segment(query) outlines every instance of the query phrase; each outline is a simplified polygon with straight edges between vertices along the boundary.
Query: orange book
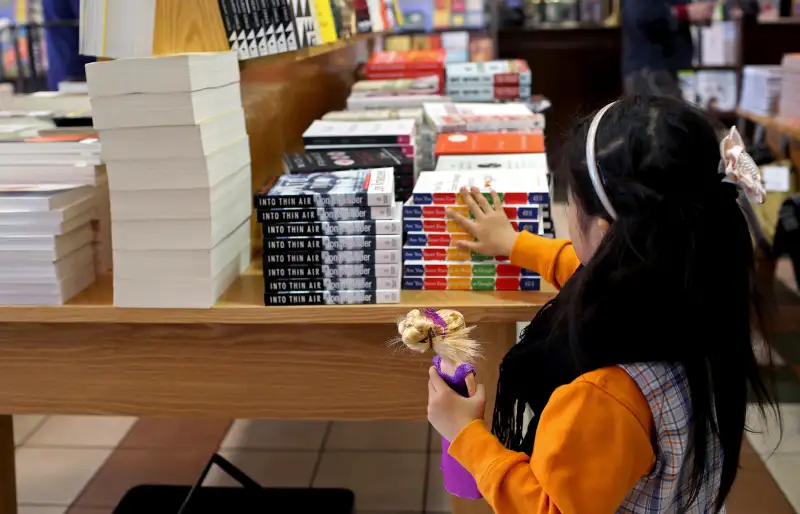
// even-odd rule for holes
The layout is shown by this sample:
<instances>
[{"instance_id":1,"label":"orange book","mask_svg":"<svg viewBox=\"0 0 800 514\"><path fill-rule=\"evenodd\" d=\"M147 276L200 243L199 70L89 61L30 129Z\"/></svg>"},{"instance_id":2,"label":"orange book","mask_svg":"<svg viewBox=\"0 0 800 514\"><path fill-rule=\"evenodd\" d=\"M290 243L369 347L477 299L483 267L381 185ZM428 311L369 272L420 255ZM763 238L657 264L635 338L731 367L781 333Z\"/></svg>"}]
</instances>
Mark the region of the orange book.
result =
<instances>
[{"instance_id":1,"label":"orange book","mask_svg":"<svg viewBox=\"0 0 800 514\"><path fill-rule=\"evenodd\" d=\"M545 151L543 134L538 132L530 133L458 133L442 134L438 136L435 151L436 156L447 155L471 155L527 153L541 153Z\"/></svg>"}]
</instances>

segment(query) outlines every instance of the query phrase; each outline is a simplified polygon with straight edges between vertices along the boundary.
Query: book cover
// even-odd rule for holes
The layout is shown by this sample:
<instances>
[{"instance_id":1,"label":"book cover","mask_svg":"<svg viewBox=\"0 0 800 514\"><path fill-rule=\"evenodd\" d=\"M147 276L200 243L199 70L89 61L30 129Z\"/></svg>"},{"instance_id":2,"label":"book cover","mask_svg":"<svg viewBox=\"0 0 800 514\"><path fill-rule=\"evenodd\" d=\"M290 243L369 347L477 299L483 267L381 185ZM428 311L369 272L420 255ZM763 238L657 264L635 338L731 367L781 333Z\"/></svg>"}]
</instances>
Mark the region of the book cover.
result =
<instances>
[{"instance_id":1,"label":"book cover","mask_svg":"<svg viewBox=\"0 0 800 514\"><path fill-rule=\"evenodd\" d=\"M410 202L403 205L403 220L420 220L429 219L442 220L446 219L446 211L452 210L466 216L472 217L468 207L462 204L458 205L416 205ZM503 209L509 219L528 220L540 220L540 205L504 205Z\"/></svg>"},{"instance_id":2,"label":"book cover","mask_svg":"<svg viewBox=\"0 0 800 514\"><path fill-rule=\"evenodd\" d=\"M378 145L396 146L401 145L413 145L416 133L414 120L406 119L363 122L343 122L315 120L303 134L303 142L305 146L317 146Z\"/></svg>"},{"instance_id":3,"label":"book cover","mask_svg":"<svg viewBox=\"0 0 800 514\"><path fill-rule=\"evenodd\" d=\"M456 234L445 233L407 232L406 235L406 245L410 247L418 247L433 246L442 247L455 246L456 241L471 241L475 239L470 234L462 233L454 233Z\"/></svg>"},{"instance_id":4,"label":"book cover","mask_svg":"<svg viewBox=\"0 0 800 514\"><path fill-rule=\"evenodd\" d=\"M439 49L432 49L428 50L392 51L378 51L371 54L366 66L368 78L373 79L369 75L375 72L402 72L403 75L384 78L408 78L429 75L433 72L438 74L442 72L446 58L446 51ZM420 73L413 76L407 73L412 71Z\"/></svg>"},{"instance_id":5,"label":"book cover","mask_svg":"<svg viewBox=\"0 0 800 514\"><path fill-rule=\"evenodd\" d=\"M265 293L278 293L292 291L325 291L358 290L372 291L381 290L398 290L401 286L399 277L358 277L354 278L340 278L336 279L326 278L286 279L265 280Z\"/></svg>"},{"instance_id":6,"label":"book cover","mask_svg":"<svg viewBox=\"0 0 800 514\"><path fill-rule=\"evenodd\" d=\"M263 254L292 252L341 251L357 250L361 251L392 250L397 251L401 249L402 243L402 235L395 235L362 236L318 237L296 237L263 239Z\"/></svg>"},{"instance_id":7,"label":"book cover","mask_svg":"<svg viewBox=\"0 0 800 514\"><path fill-rule=\"evenodd\" d=\"M332 279L366 277L383 277L398 278L401 273L401 266L393 264L377 264L371 265L355 264L353 265L332 266L326 265L295 265L266 269L263 274L265 282L269 280L288 279L327 278Z\"/></svg>"},{"instance_id":8,"label":"book cover","mask_svg":"<svg viewBox=\"0 0 800 514\"><path fill-rule=\"evenodd\" d=\"M270 178L254 196L254 204L256 209L332 207L345 207L358 206L363 207L392 206L394 202L394 174L391 168L287 175Z\"/></svg>"},{"instance_id":9,"label":"book cover","mask_svg":"<svg viewBox=\"0 0 800 514\"><path fill-rule=\"evenodd\" d=\"M534 113L525 105L521 103L456 103L442 102L425 104L423 108L426 121L430 127L440 133L461 132L493 132L523 130L544 130L545 120L543 115Z\"/></svg>"},{"instance_id":10,"label":"book cover","mask_svg":"<svg viewBox=\"0 0 800 514\"><path fill-rule=\"evenodd\" d=\"M312 291L265 294L265 305L269 306L284 305L342 305L365 304L383 304L400 302L400 292L396 290L378 290L374 291L358 290L352 291Z\"/></svg>"},{"instance_id":11,"label":"book cover","mask_svg":"<svg viewBox=\"0 0 800 514\"><path fill-rule=\"evenodd\" d=\"M495 169L532 171L538 173L549 171L546 153L535 153L527 154L522 153L518 154L461 155L442 155L436 162L436 171L489 170Z\"/></svg>"},{"instance_id":12,"label":"book cover","mask_svg":"<svg viewBox=\"0 0 800 514\"><path fill-rule=\"evenodd\" d=\"M543 134L539 132L525 133L456 133L440 134L437 139L435 150L436 156L449 155L494 154L525 153L541 153L545 151Z\"/></svg>"},{"instance_id":13,"label":"book cover","mask_svg":"<svg viewBox=\"0 0 800 514\"><path fill-rule=\"evenodd\" d=\"M402 234L402 222L398 219L391 220L372 220L304 223L261 223L263 238L323 236L368 236Z\"/></svg>"},{"instance_id":14,"label":"book cover","mask_svg":"<svg viewBox=\"0 0 800 514\"><path fill-rule=\"evenodd\" d=\"M414 160L396 148L383 148L343 149L335 151L313 151L298 153L284 154L284 167L287 172L293 174L315 172L322 172L379 168L394 168L396 178L400 175L414 174Z\"/></svg>"},{"instance_id":15,"label":"book cover","mask_svg":"<svg viewBox=\"0 0 800 514\"><path fill-rule=\"evenodd\" d=\"M531 97L531 90L530 86L521 85L519 86L496 86L492 85L480 86L471 86L455 87L451 86L447 88L448 97L455 102L495 102L499 101L510 102L528 101Z\"/></svg>"},{"instance_id":16,"label":"book cover","mask_svg":"<svg viewBox=\"0 0 800 514\"><path fill-rule=\"evenodd\" d=\"M428 219L403 219L403 232L418 232L439 233L462 234L469 232L457 222L452 220ZM512 225L515 230L520 231L524 230L539 235L540 231L539 221L535 220L510 220Z\"/></svg>"},{"instance_id":17,"label":"book cover","mask_svg":"<svg viewBox=\"0 0 800 514\"><path fill-rule=\"evenodd\" d=\"M542 172L521 173L517 170L462 170L460 171L444 171L424 172L420 175L414 188L413 201L414 205L427 205L434 204L443 205L462 204L463 200L459 193L461 188L477 187L491 200L489 192L494 189L505 205L531 205L549 203L549 186L547 174Z\"/></svg>"},{"instance_id":18,"label":"book cover","mask_svg":"<svg viewBox=\"0 0 800 514\"><path fill-rule=\"evenodd\" d=\"M305 222L332 222L366 220L391 219L395 214L395 206L387 206L383 207L345 207L323 208L305 208L262 210L256 212L257 222L262 223Z\"/></svg>"},{"instance_id":19,"label":"book cover","mask_svg":"<svg viewBox=\"0 0 800 514\"><path fill-rule=\"evenodd\" d=\"M473 252L454 247L421 247L403 246L403 261L475 261L479 262L486 261L509 261L505 258L487 256Z\"/></svg>"},{"instance_id":20,"label":"book cover","mask_svg":"<svg viewBox=\"0 0 800 514\"><path fill-rule=\"evenodd\" d=\"M319 36L322 44L325 44L334 42L338 39L336 22L334 18L333 7L331 0L313 0L317 16L317 20L319 28Z\"/></svg>"},{"instance_id":21,"label":"book cover","mask_svg":"<svg viewBox=\"0 0 800 514\"><path fill-rule=\"evenodd\" d=\"M496 86L507 85L531 85L532 76L528 64L523 60L497 60L484 62L449 63L445 66L447 87L462 85L492 85Z\"/></svg>"},{"instance_id":22,"label":"book cover","mask_svg":"<svg viewBox=\"0 0 800 514\"><path fill-rule=\"evenodd\" d=\"M381 264L401 264L401 252L397 250L374 250L368 251L354 250L346 251L318 251L300 252L266 253L262 254L262 261L263 269L279 267L290 265L341 265L362 264L366 265Z\"/></svg>"},{"instance_id":23,"label":"book cover","mask_svg":"<svg viewBox=\"0 0 800 514\"><path fill-rule=\"evenodd\" d=\"M531 277L525 278L505 277L406 277L403 280L403 289L408 290L460 290L489 291L493 290L504 291L520 290L525 291L540 291L540 278Z\"/></svg>"},{"instance_id":24,"label":"book cover","mask_svg":"<svg viewBox=\"0 0 800 514\"><path fill-rule=\"evenodd\" d=\"M441 87L439 75L433 74L428 76L416 78L409 78L386 80L363 80L355 82L351 90L352 94L384 92L385 93L406 93L429 94L437 94Z\"/></svg>"},{"instance_id":25,"label":"book cover","mask_svg":"<svg viewBox=\"0 0 800 514\"><path fill-rule=\"evenodd\" d=\"M405 277L478 277L482 276L491 277L516 277L525 275L534 276L535 274L507 262L498 261L470 262L435 261L406 260L403 264L403 273Z\"/></svg>"}]
</instances>

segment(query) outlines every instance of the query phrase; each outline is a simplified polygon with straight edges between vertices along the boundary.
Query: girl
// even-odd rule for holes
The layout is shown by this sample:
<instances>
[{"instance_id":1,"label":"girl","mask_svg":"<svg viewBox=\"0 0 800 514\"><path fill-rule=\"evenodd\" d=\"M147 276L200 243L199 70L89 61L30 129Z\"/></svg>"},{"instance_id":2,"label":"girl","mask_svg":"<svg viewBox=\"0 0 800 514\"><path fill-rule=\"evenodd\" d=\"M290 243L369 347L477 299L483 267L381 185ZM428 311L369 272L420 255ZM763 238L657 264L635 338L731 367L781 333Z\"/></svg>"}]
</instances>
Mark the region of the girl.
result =
<instances>
[{"instance_id":1,"label":"girl","mask_svg":"<svg viewBox=\"0 0 800 514\"><path fill-rule=\"evenodd\" d=\"M492 431L485 430L482 419L485 400L481 386L472 398L462 398L450 390L432 368L430 375L428 414L430 422L451 444L449 451L475 478L483 495L497 513L720 513L736 476L744 428L748 383L762 404L771 402L750 343L762 331L762 311L754 293L753 250L748 226L736 200L741 185L756 198L764 193L759 177L746 170L749 157L726 138L722 164L716 130L701 112L677 100L662 97L625 99L612 103L578 125L566 149L571 242L545 239L528 233L515 234L501 208L496 210L476 191L463 193L475 220L452 215L477 238L463 246L485 254L510 256L515 264L541 272L544 279L560 288L559 294L539 311L501 364Z\"/></svg>"}]
</instances>

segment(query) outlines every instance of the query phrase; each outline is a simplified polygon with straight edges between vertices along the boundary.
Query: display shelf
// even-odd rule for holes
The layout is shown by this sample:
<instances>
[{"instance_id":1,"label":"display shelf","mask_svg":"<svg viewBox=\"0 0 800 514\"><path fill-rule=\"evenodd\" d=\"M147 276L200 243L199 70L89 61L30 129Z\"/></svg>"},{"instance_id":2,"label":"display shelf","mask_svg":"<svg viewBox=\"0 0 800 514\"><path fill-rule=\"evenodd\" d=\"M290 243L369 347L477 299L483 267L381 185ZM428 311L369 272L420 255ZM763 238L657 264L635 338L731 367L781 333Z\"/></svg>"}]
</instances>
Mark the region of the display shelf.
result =
<instances>
[{"instance_id":1,"label":"display shelf","mask_svg":"<svg viewBox=\"0 0 800 514\"><path fill-rule=\"evenodd\" d=\"M741 109L737 109L737 115L761 126L768 130L773 130L783 135L787 136L796 141L800 141L800 119L793 119L777 116L767 116L755 114Z\"/></svg>"}]
</instances>

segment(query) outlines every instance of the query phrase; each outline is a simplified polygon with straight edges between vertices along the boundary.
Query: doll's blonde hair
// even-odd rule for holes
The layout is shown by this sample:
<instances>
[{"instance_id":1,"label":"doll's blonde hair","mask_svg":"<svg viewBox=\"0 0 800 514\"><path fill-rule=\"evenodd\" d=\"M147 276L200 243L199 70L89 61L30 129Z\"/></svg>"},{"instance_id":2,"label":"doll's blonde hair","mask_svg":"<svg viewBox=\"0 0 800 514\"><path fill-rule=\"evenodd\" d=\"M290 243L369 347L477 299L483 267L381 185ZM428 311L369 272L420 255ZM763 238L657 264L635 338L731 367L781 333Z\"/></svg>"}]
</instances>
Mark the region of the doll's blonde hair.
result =
<instances>
[{"instance_id":1,"label":"doll's blonde hair","mask_svg":"<svg viewBox=\"0 0 800 514\"><path fill-rule=\"evenodd\" d=\"M470 336L474 326L467 326L463 316L460 312L448 309L434 311L430 309L423 311L414 309L398 322L397 327L400 336L398 342L402 342L406 347L416 352L423 353L430 349L443 358L460 363L473 363L480 355L480 344L473 340Z\"/></svg>"}]
</instances>

